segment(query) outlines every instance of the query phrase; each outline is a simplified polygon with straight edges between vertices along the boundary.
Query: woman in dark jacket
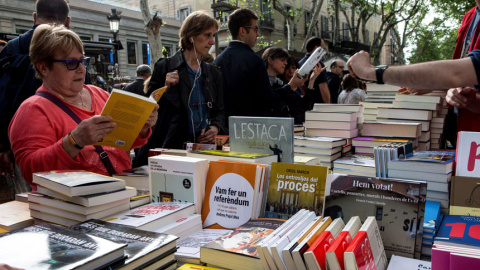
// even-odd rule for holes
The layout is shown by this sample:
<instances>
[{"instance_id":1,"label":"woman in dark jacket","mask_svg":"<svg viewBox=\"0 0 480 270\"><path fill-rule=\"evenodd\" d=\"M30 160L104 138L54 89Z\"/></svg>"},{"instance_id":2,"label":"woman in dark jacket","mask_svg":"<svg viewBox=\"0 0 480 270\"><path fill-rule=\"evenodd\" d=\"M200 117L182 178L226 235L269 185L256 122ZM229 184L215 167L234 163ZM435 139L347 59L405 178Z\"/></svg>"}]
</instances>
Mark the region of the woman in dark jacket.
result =
<instances>
[{"instance_id":1,"label":"woman in dark jacket","mask_svg":"<svg viewBox=\"0 0 480 270\"><path fill-rule=\"evenodd\" d=\"M219 28L218 23L215 19L203 11L192 12L184 21L179 32L180 40L179 44L181 48L173 57L161 59L155 63L154 71L149 84L147 96L156 89L167 86L167 90L159 101L160 108L158 113L159 117L152 134L147 144L141 148L134 162L134 166L146 165L148 161L148 150L156 147L182 149L184 142L214 143L215 136L224 130L223 84L220 70L214 66L202 61L202 56L207 55L210 49L215 43L214 38Z\"/></svg>"}]
</instances>

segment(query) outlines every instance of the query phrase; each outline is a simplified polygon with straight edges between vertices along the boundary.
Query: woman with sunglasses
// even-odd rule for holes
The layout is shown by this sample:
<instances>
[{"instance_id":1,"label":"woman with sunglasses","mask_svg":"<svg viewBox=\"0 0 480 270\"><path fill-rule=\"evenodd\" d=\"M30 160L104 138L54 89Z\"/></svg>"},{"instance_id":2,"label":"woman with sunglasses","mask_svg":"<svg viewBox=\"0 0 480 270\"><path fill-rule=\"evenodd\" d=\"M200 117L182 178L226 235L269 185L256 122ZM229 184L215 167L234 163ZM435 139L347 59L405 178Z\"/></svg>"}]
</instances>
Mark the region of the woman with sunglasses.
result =
<instances>
[{"instance_id":1,"label":"woman with sunglasses","mask_svg":"<svg viewBox=\"0 0 480 270\"><path fill-rule=\"evenodd\" d=\"M32 185L32 189L36 191L36 185L32 183L32 173L51 170L84 170L101 174L108 175L109 171L92 144L100 140L108 133L114 129L116 125L110 116L100 116L101 112L109 96L107 92L95 86L84 84L86 69L89 59L84 57L83 44L78 35L62 26L54 26L45 24L37 27L34 33L30 48L30 57L37 76L44 82L34 95L22 103L12 120L9 127L9 137L16 161L19 165L25 179ZM131 168L131 160L128 152L116 148L103 146L103 150L107 153L115 173ZM157 121L158 105L150 116L137 138L132 148L139 147L146 143L151 133L150 127ZM78 124L74 119L75 114L80 119ZM65 111L62 107L68 107Z\"/></svg>"}]
</instances>

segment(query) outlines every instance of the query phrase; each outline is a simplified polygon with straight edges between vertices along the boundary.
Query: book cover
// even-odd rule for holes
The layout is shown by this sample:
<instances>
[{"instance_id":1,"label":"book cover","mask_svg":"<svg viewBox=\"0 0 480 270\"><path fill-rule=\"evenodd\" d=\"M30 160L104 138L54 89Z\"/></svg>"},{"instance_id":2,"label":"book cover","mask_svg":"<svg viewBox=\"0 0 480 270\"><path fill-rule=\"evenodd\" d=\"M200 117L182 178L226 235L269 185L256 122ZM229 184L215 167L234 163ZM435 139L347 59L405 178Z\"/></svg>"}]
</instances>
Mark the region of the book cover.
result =
<instances>
[{"instance_id":1,"label":"book cover","mask_svg":"<svg viewBox=\"0 0 480 270\"><path fill-rule=\"evenodd\" d=\"M374 216L372 216L367 218L357 234L345 251L344 255L345 269L374 269L381 270L385 269L387 265L387 261L380 231Z\"/></svg>"},{"instance_id":2,"label":"book cover","mask_svg":"<svg viewBox=\"0 0 480 270\"><path fill-rule=\"evenodd\" d=\"M342 138L324 137L313 137L295 136L294 139L294 145L305 146L313 146L320 147L333 148L347 144L347 140Z\"/></svg>"},{"instance_id":3,"label":"book cover","mask_svg":"<svg viewBox=\"0 0 480 270\"><path fill-rule=\"evenodd\" d=\"M437 233L434 244L441 243L448 245L452 244L460 246L480 246L480 217L473 216L453 215L445 215Z\"/></svg>"},{"instance_id":4,"label":"book cover","mask_svg":"<svg viewBox=\"0 0 480 270\"><path fill-rule=\"evenodd\" d=\"M105 136L97 143L94 145L99 145L115 147L127 151L129 151L156 105L157 103L154 99L148 98L122 90L114 89L110 95L102 111L101 115L109 115L114 119L111 121L117 124L113 131L109 133Z\"/></svg>"},{"instance_id":5,"label":"book cover","mask_svg":"<svg viewBox=\"0 0 480 270\"><path fill-rule=\"evenodd\" d=\"M124 249L126 244L113 242L93 235L86 234L63 228L59 226L47 223L42 223L11 232L0 236L0 262L20 268L27 269L96 269L109 264L112 262L124 257Z\"/></svg>"},{"instance_id":6,"label":"book cover","mask_svg":"<svg viewBox=\"0 0 480 270\"><path fill-rule=\"evenodd\" d=\"M33 183L43 186L68 196L79 196L99 193L104 192L109 192L122 189L125 189L125 181L98 174L85 171L60 170L58 171L54 171L33 173Z\"/></svg>"},{"instance_id":7,"label":"book cover","mask_svg":"<svg viewBox=\"0 0 480 270\"><path fill-rule=\"evenodd\" d=\"M450 195L450 214L453 215L480 216L480 178L476 177L470 177L454 176L451 182Z\"/></svg>"},{"instance_id":8,"label":"book cover","mask_svg":"<svg viewBox=\"0 0 480 270\"><path fill-rule=\"evenodd\" d=\"M347 155L345 156L340 158L333 161L333 167L343 169L355 171L375 173L375 161L374 157L365 155Z\"/></svg>"},{"instance_id":9,"label":"book cover","mask_svg":"<svg viewBox=\"0 0 480 270\"><path fill-rule=\"evenodd\" d=\"M183 264L183 265L175 269L180 270L221 270L223 269L219 268L205 266L194 264Z\"/></svg>"},{"instance_id":10,"label":"book cover","mask_svg":"<svg viewBox=\"0 0 480 270\"><path fill-rule=\"evenodd\" d=\"M104 220L112 223L130 226L140 229L149 230L153 230L163 225L174 221L179 218L195 212L195 208L193 203L167 202L160 203L156 202L157 203L152 203L124 212L116 214L106 218Z\"/></svg>"},{"instance_id":11,"label":"book cover","mask_svg":"<svg viewBox=\"0 0 480 270\"><path fill-rule=\"evenodd\" d=\"M334 270L341 270L345 269L344 266L344 252L358 232L362 225L359 217L356 216L351 218L330 247L326 251L326 259L328 268Z\"/></svg>"},{"instance_id":12,"label":"book cover","mask_svg":"<svg viewBox=\"0 0 480 270\"><path fill-rule=\"evenodd\" d=\"M231 116L229 119L229 133L230 147L231 151L270 154L275 154L278 158L277 162L293 163L294 152L293 149L293 130L294 122L293 118L265 117L247 117Z\"/></svg>"},{"instance_id":13,"label":"book cover","mask_svg":"<svg viewBox=\"0 0 480 270\"><path fill-rule=\"evenodd\" d=\"M153 202L190 202L195 204L197 213L201 212L204 194L204 190L208 161L204 159L186 157L182 157L166 155L160 155L153 157L149 157L148 161L150 170L150 192Z\"/></svg>"},{"instance_id":14,"label":"book cover","mask_svg":"<svg viewBox=\"0 0 480 270\"><path fill-rule=\"evenodd\" d=\"M421 243L421 239L423 228L423 219L424 215L426 182L394 179L388 179L348 175L328 175L325 196L324 216L329 216L333 218L342 217L345 221L354 216L359 216L363 222L368 216L374 215L377 219L383 241L388 257L392 254L400 255L408 257L414 257L416 251L422 249L416 245ZM420 240L417 244L417 238Z\"/></svg>"},{"instance_id":15,"label":"book cover","mask_svg":"<svg viewBox=\"0 0 480 270\"><path fill-rule=\"evenodd\" d=\"M10 231L26 227L31 225L34 223L33 218L30 217L30 213L28 203L17 201L11 201L1 204L0 205L0 228L5 230Z\"/></svg>"},{"instance_id":16,"label":"book cover","mask_svg":"<svg viewBox=\"0 0 480 270\"><path fill-rule=\"evenodd\" d=\"M420 152L415 152L405 158L394 159L389 162L389 168L394 169L400 170L419 171L424 172L443 173L447 174L453 170L453 162L455 159L455 152L451 151L422 151Z\"/></svg>"},{"instance_id":17,"label":"book cover","mask_svg":"<svg viewBox=\"0 0 480 270\"><path fill-rule=\"evenodd\" d=\"M201 261L210 264L216 265L223 268L236 269L264 269L257 254L256 245L276 229L283 224L284 220L274 219L253 219L230 232L226 235L222 236L200 248L201 252Z\"/></svg>"},{"instance_id":18,"label":"book cover","mask_svg":"<svg viewBox=\"0 0 480 270\"><path fill-rule=\"evenodd\" d=\"M210 161L205 188L205 198L202 211L203 226L206 228L225 229L233 229L238 227L247 222L251 217L254 212L255 200L259 194L258 189L260 182L259 175L257 175L259 165L247 163L224 161Z\"/></svg>"},{"instance_id":19,"label":"book cover","mask_svg":"<svg viewBox=\"0 0 480 270\"><path fill-rule=\"evenodd\" d=\"M432 263L428 261L422 260L413 259L400 256L397 256L393 255L388 266L387 270L420 270L418 269L425 270L431 270L432 268Z\"/></svg>"},{"instance_id":20,"label":"book cover","mask_svg":"<svg viewBox=\"0 0 480 270\"><path fill-rule=\"evenodd\" d=\"M345 225L341 218L337 218L326 228L304 254L304 259L309 269L314 269L317 267L320 269L327 269L326 262L326 252L332 245Z\"/></svg>"},{"instance_id":21,"label":"book cover","mask_svg":"<svg viewBox=\"0 0 480 270\"><path fill-rule=\"evenodd\" d=\"M319 215L323 205L323 197L325 190L325 185L328 167L284 163L273 163L271 169L265 212L265 216L268 217L287 219L304 207L310 208Z\"/></svg>"},{"instance_id":22,"label":"book cover","mask_svg":"<svg viewBox=\"0 0 480 270\"><path fill-rule=\"evenodd\" d=\"M440 225L438 223L442 221L438 219L441 217L440 212L440 203L438 202L426 200L425 211L425 215L423 227L424 233L430 233L434 234L436 232L436 228Z\"/></svg>"},{"instance_id":23,"label":"book cover","mask_svg":"<svg viewBox=\"0 0 480 270\"><path fill-rule=\"evenodd\" d=\"M458 133L457 143L456 168L456 176L463 176L476 177L480 176L480 155L478 150L480 145L480 132L467 132L463 131Z\"/></svg>"},{"instance_id":24,"label":"book cover","mask_svg":"<svg viewBox=\"0 0 480 270\"><path fill-rule=\"evenodd\" d=\"M93 219L70 227L70 229L83 233L100 237L114 242L128 244L125 248L125 254L127 257L125 261L125 265L132 268L138 267L151 261L176 248L176 244L177 236L140 230L126 226Z\"/></svg>"},{"instance_id":25,"label":"book cover","mask_svg":"<svg viewBox=\"0 0 480 270\"><path fill-rule=\"evenodd\" d=\"M185 259L196 259L200 260L200 247L201 247L231 232L231 230L217 229L202 229L178 241L177 242L178 249L175 254L175 257L180 260Z\"/></svg>"}]
</instances>

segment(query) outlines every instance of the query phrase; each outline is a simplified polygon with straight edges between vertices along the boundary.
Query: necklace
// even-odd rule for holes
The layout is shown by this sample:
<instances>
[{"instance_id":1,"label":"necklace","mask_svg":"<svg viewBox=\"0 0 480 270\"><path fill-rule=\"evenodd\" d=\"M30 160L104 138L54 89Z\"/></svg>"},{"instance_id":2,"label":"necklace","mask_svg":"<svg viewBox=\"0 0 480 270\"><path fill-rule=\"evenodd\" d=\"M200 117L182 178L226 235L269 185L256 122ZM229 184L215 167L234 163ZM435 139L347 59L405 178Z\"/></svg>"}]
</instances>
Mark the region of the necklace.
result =
<instances>
[{"instance_id":1,"label":"necklace","mask_svg":"<svg viewBox=\"0 0 480 270\"><path fill-rule=\"evenodd\" d=\"M86 104L85 103L82 92L83 92L83 88L81 92L80 91L81 102L82 100L81 108L87 110L88 110L88 108ZM66 100L65 99L61 94L55 91L50 90L52 89L46 88L53 92L59 96L66 102L75 106L78 106L73 103Z\"/></svg>"}]
</instances>

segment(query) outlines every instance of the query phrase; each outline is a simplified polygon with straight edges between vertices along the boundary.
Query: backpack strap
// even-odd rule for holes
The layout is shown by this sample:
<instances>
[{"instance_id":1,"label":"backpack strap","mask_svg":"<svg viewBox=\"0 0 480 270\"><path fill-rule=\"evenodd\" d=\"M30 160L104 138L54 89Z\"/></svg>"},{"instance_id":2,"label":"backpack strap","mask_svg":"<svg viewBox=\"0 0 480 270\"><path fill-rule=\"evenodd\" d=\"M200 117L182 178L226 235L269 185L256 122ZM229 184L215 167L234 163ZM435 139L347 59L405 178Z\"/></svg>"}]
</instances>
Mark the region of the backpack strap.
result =
<instances>
[{"instance_id":1,"label":"backpack strap","mask_svg":"<svg viewBox=\"0 0 480 270\"><path fill-rule=\"evenodd\" d=\"M37 90L36 95L43 97L49 100L60 108L66 113L78 124L82 121L70 108L57 97L54 95L48 92L42 91L38 91ZM116 173L116 172L108 156L108 153L104 151L102 147L98 145L94 145L96 151L99 155L101 160L108 172L110 176L111 176Z\"/></svg>"}]
</instances>

